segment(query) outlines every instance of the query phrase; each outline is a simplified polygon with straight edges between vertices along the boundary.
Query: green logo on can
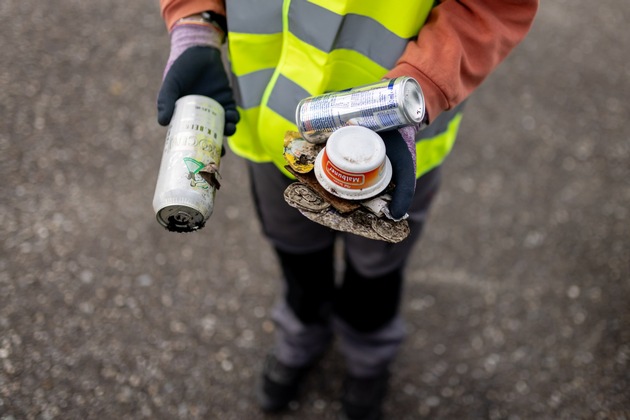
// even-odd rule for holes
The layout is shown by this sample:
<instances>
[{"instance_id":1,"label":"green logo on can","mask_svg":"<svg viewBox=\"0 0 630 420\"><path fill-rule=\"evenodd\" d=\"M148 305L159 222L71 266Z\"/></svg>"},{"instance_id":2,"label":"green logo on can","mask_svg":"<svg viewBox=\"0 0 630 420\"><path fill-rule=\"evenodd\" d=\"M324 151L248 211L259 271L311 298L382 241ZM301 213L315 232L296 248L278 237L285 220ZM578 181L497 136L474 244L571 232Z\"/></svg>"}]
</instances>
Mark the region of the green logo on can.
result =
<instances>
[{"instance_id":1,"label":"green logo on can","mask_svg":"<svg viewBox=\"0 0 630 420\"><path fill-rule=\"evenodd\" d=\"M184 163L188 171L187 179L189 179L191 187L199 187L203 189L208 189L209 187L206 181L200 176L198 174L205 165L201 162L189 157L183 157Z\"/></svg>"}]
</instances>

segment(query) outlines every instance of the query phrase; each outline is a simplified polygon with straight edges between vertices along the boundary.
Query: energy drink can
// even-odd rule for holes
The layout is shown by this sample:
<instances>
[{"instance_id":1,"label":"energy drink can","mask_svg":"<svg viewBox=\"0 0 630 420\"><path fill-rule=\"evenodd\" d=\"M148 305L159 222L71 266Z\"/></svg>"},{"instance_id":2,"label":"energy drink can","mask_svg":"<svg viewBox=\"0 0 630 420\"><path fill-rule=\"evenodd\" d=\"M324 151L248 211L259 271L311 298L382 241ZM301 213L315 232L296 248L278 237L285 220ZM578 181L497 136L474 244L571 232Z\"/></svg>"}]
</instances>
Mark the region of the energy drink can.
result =
<instances>
[{"instance_id":1,"label":"energy drink can","mask_svg":"<svg viewBox=\"0 0 630 420\"><path fill-rule=\"evenodd\" d=\"M425 106L424 97L420 86L416 80L411 77L404 76L338 92L327 93L322 95L306 98L300 101L296 110L296 123L299 131L304 139L312 143L324 143L334 130L344 126L354 125L363 126L378 132L409 125L422 123L425 113Z\"/></svg>"},{"instance_id":2,"label":"energy drink can","mask_svg":"<svg viewBox=\"0 0 630 420\"><path fill-rule=\"evenodd\" d=\"M223 141L224 117L224 110L219 103L208 97L197 95L188 95L176 101L174 113L167 134L153 200L153 206L158 222L168 230L178 232L191 232L202 228L213 212L215 195L219 185L217 180Z\"/></svg>"}]
</instances>

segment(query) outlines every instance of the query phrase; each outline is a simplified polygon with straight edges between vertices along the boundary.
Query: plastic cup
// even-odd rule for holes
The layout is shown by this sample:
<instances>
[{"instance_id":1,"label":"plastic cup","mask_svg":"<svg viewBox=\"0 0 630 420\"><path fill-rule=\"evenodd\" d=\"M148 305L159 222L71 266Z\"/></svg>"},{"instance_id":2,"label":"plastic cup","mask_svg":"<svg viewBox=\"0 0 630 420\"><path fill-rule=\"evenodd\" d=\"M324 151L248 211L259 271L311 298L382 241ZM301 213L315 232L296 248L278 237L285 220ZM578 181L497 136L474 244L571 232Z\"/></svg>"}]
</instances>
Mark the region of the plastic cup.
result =
<instances>
[{"instance_id":1,"label":"plastic cup","mask_svg":"<svg viewBox=\"0 0 630 420\"><path fill-rule=\"evenodd\" d=\"M376 196L386 188L391 180L392 172L391 164L386 155L385 144L379 135L370 129L360 126L345 126L332 133L325 146L317 156L314 169L317 180L324 189L339 197L352 200L361 200Z\"/></svg>"}]
</instances>

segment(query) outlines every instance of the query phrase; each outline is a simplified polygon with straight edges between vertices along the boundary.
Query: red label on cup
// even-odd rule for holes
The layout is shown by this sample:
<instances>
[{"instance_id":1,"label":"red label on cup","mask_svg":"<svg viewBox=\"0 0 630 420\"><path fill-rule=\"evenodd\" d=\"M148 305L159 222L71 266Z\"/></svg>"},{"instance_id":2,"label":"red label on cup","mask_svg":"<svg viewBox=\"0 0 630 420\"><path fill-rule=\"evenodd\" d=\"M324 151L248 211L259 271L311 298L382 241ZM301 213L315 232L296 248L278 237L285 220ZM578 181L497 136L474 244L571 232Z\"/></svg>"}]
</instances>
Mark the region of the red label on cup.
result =
<instances>
[{"instance_id":1,"label":"red label on cup","mask_svg":"<svg viewBox=\"0 0 630 420\"><path fill-rule=\"evenodd\" d=\"M334 183L342 187L349 189L361 189L369 187L376 183L379 179L381 170L384 168L385 162L373 170L363 173L354 173L343 170L334 165L329 159L325 149L322 158L322 168L327 178Z\"/></svg>"}]
</instances>

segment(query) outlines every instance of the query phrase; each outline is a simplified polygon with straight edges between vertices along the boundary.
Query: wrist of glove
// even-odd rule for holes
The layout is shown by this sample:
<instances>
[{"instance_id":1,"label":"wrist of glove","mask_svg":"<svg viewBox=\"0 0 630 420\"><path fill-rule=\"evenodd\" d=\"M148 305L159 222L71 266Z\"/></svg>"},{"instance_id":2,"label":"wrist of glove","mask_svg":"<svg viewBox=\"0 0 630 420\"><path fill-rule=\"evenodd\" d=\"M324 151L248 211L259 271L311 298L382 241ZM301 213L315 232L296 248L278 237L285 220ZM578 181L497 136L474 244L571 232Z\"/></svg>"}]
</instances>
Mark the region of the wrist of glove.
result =
<instances>
[{"instance_id":1,"label":"wrist of glove","mask_svg":"<svg viewBox=\"0 0 630 420\"><path fill-rule=\"evenodd\" d=\"M159 124L165 126L169 124L173 114L175 103L180 97L193 94L207 96L219 102L225 110L225 121L224 134L228 136L234 134L239 117L227 74L223 62L220 49L222 38L218 31L209 26L189 24L181 24L174 27L171 33L171 48L169 56L164 72L162 85L159 92L157 101L158 119Z\"/></svg>"},{"instance_id":2,"label":"wrist of glove","mask_svg":"<svg viewBox=\"0 0 630 420\"><path fill-rule=\"evenodd\" d=\"M195 24L187 24L176 24L172 29L170 33L170 51L168 59L164 69L163 78L164 79L173 63L184 51L191 47L200 46L213 47L220 50L222 42L222 35L210 26Z\"/></svg>"},{"instance_id":3,"label":"wrist of glove","mask_svg":"<svg viewBox=\"0 0 630 420\"><path fill-rule=\"evenodd\" d=\"M386 153L392 165L392 180L395 185L394 190L390 193L392 199L389 205L389 210L392 217L397 220L402 219L407 213L412 203L415 191L416 181L416 159L415 136L419 127L409 126L398 129L378 133L384 141L386 148Z\"/></svg>"}]
</instances>

